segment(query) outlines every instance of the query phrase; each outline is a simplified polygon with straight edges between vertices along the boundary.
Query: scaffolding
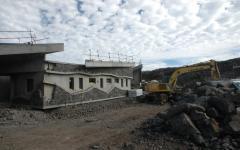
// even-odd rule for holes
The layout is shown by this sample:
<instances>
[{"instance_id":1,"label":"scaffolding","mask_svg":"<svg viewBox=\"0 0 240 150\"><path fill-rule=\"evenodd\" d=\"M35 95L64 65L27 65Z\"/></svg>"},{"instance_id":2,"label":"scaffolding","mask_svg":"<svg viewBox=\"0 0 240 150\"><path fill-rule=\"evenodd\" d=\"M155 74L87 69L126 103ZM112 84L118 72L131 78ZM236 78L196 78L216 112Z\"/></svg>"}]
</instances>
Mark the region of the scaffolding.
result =
<instances>
[{"instance_id":1,"label":"scaffolding","mask_svg":"<svg viewBox=\"0 0 240 150\"><path fill-rule=\"evenodd\" d=\"M117 53L109 52L108 52L104 54L100 54L99 51L100 50L96 50L94 53L91 49L89 49L89 53L88 54L84 54L88 56L88 60L101 61L111 61L126 62L134 62L134 57L130 55L131 56L124 54L122 54L118 52Z\"/></svg>"},{"instance_id":2,"label":"scaffolding","mask_svg":"<svg viewBox=\"0 0 240 150\"><path fill-rule=\"evenodd\" d=\"M26 31L22 30L14 31L0 31L0 43L16 43L17 40L18 42L19 43L32 44L36 44L37 40L38 41L44 40L49 38L47 38L37 39L37 37L35 33L30 29L31 30ZM4 35L2 34L7 33Z\"/></svg>"}]
</instances>

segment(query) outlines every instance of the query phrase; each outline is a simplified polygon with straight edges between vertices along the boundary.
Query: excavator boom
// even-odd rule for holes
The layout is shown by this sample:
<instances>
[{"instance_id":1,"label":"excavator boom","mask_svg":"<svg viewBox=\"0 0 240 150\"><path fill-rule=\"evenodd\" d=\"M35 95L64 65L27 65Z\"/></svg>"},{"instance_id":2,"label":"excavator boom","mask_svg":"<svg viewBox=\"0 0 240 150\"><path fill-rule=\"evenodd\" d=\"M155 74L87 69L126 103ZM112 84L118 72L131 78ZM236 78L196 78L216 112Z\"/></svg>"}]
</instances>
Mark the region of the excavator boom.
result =
<instances>
[{"instance_id":1,"label":"excavator boom","mask_svg":"<svg viewBox=\"0 0 240 150\"><path fill-rule=\"evenodd\" d=\"M174 71L170 78L168 83L151 83L146 84L145 89L146 92L151 93L170 93L175 91L178 77L183 74L205 70L206 70L210 69L211 73L211 76L213 80L217 80L220 79L220 75L218 67L216 61L212 60L210 60L210 61L202 63L195 64L190 66L181 67Z\"/></svg>"},{"instance_id":2,"label":"excavator boom","mask_svg":"<svg viewBox=\"0 0 240 150\"><path fill-rule=\"evenodd\" d=\"M172 90L173 88L173 91L176 87L177 80L180 75L188 73L195 72L199 71L206 70L210 69L212 79L215 80L221 79L220 78L220 74L216 61L212 60L209 61L204 63L201 63L189 66L182 67L173 72L173 73L170 78L168 83Z\"/></svg>"}]
</instances>

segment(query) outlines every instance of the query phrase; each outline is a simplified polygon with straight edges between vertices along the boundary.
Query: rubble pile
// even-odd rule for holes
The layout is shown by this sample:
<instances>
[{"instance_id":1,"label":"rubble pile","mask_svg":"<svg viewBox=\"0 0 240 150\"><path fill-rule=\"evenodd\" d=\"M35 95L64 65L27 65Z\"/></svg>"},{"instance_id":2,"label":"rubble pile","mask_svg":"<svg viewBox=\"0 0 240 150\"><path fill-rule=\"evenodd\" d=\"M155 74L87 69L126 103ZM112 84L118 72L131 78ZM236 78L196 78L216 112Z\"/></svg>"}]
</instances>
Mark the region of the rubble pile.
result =
<instances>
[{"instance_id":1,"label":"rubble pile","mask_svg":"<svg viewBox=\"0 0 240 150\"><path fill-rule=\"evenodd\" d=\"M49 120L49 117L44 113L40 111L35 111L28 109L19 109L7 108L4 108L0 109L0 126L15 126L30 125L37 124L40 122L45 122Z\"/></svg>"},{"instance_id":2,"label":"rubble pile","mask_svg":"<svg viewBox=\"0 0 240 150\"><path fill-rule=\"evenodd\" d=\"M176 96L173 102L173 106L166 111L158 114L153 118L144 123L142 129L145 135L150 135L159 136L163 134L169 134L177 139L181 138L190 142L192 142L198 147L203 147L211 149L230 149L228 150L240 149L240 109L239 104L240 98L239 94L234 93L234 90L228 87L221 86L219 85L215 86L209 85L201 85L187 90L181 94Z\"/></svg>"},{"instance_id":3,"label":"rubble pile","mask_svg":"<svg viewBox=\"0 0 240 150\"><path fill-rule=\"evenodd\" d=\"M121 99L117 99L109 101L103 101L95 103L87 103L79 105L64 107L56 109L42 110L36 110L26 106L16 106L0 104L0 126L16 126L35 125L39 125L42 123L46 123L50 121L61 120L72 119L76 119L80 118L89 117L97 114L103 112L129 107L134 103L131 99L123 98L119 98Z\"/></svg>"}]
</instances>

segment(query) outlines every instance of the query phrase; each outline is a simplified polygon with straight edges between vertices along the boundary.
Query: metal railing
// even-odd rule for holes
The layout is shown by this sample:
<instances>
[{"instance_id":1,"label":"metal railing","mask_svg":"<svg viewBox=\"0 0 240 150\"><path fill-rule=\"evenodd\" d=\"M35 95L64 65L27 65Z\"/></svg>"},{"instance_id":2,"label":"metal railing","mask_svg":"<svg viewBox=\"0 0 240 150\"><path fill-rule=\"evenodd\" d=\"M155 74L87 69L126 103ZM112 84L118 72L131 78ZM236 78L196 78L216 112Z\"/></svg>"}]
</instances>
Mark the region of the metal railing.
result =
<instances>
[{"instance_id":1,"label":"metal railing","mask_svg":"<svg viewBox=\"0 0 240 150\"><path fill-rule=\"evenodd\" d=\"M37 40L38 41L44 40L49 38L47 38L37 39L37 37L35 33L31 30L25 31L24 30L12 31L8 30L10 31L5 30L7 31L0 31L0 43L17 43L16 41L18 41L18 43L34 44L36 44Z\"/></svg>"}]
</instances>

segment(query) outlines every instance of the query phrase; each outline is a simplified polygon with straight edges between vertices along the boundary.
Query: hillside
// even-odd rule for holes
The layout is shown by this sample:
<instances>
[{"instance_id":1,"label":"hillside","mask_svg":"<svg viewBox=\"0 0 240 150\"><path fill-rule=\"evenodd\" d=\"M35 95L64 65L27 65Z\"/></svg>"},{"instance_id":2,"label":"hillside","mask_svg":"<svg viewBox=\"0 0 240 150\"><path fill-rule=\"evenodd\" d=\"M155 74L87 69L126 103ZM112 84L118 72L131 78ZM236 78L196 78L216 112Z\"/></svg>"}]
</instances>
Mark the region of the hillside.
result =
<instances>
[{"instance_id":1,"label":"hillside","mask_svg":"<svg viewBox=\"0 0 240 150\"><path fill-rule=\"evenodd\" d=\"M240 66L240 58L234 58L236 59L232 59L224 61L219 61L218 64L219 70L223 79L237 78L240 77L240 68L235 67L238 66ZM142 75L143 79L144 80L148 81L153 80L158 80L163 82L167 82L170 76L174 71L177 68L171 67L173 68L161 68L150 71L144 71ZM210 72L208 71L199 71L201 72L197 72L185 74L179 77L178 82L180 84L185 83L188 81L202 80L209 79L210 77Z\"/></svg>"}]
</instances>

